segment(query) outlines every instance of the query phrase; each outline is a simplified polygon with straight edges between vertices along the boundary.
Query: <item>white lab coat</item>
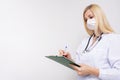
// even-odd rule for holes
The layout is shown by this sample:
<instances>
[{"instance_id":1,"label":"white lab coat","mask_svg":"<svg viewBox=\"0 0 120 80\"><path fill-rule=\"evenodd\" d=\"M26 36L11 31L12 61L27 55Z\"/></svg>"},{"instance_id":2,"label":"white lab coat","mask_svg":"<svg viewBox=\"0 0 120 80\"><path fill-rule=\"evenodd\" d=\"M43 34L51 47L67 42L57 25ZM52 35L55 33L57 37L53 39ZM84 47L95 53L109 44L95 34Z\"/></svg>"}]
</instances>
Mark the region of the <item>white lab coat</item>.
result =
<instances>
[{"instance_id":1,"label":"white lab coat","mask_svg":"<svg viewBox=\"0 0 120 80\"><path fill-rule=\"evenodd\" d=\"M104 34L103 33L102 38L93 49L89 52L83 53L84 50L87 44L89 37L83 40L79 47L78 48L76 52L76 63L80 64L81 63L89 65L94 67L99 68L99 77L95 77L94 75L84 76L85 77L81 76L78 75L78 80L120 80L120 35L113 33L109 34ZM90 44L92 43L92 39L91 38Z\"/></svg>"}]
</instances>

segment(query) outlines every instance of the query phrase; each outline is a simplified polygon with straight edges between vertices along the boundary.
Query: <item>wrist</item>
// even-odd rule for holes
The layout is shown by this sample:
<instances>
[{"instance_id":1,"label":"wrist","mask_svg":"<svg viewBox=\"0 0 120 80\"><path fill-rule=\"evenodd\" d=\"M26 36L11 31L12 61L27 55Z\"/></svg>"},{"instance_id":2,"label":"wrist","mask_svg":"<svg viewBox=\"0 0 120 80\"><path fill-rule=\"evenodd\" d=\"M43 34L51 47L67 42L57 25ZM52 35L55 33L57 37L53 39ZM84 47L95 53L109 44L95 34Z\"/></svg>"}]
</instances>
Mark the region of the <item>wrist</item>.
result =
<instances>
[{"instance_id":1,"label":"wrist","mask_svg":"<svg viewBox=\"0 0 120 80\"><path fill-rule=\"evenodd\" d=\"M91 75L93 75L97 77L99 76L99 69L92 67L89 69Z\"/></svg>"}]
</instances>

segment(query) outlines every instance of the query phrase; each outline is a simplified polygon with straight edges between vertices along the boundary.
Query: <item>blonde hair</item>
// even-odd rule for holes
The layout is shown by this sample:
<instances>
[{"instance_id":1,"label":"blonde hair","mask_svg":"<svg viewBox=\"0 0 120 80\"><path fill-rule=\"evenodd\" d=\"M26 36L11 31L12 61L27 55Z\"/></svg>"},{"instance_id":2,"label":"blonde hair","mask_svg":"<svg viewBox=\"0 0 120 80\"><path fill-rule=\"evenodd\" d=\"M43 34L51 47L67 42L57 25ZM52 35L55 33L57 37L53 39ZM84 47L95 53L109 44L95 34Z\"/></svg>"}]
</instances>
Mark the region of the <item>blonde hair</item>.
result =
<instances>
[{"instance_id":1,"label":"blonde hair","mask_svg":"<svg viewBox=\"0 0 120 80\"><path fill-rule=\"evenodd\" d=\"M109 24L105 15L101 8L96 4L92 4L88 6L87 6L84 11L83 13L84 25L86 30L89 35L92 35L93 33L97 36L99 36L101 32L102 33L109 33L114 32L110 25ZM85 14L87 10L90 10L94 15L95 20L96 18L96 26L94 31L92 30L90 30L88 29L86 23L87 25L87 22L85 18ZM100 32L99 33L99 31L100 31Z\"/></svg>"}]
</instances>

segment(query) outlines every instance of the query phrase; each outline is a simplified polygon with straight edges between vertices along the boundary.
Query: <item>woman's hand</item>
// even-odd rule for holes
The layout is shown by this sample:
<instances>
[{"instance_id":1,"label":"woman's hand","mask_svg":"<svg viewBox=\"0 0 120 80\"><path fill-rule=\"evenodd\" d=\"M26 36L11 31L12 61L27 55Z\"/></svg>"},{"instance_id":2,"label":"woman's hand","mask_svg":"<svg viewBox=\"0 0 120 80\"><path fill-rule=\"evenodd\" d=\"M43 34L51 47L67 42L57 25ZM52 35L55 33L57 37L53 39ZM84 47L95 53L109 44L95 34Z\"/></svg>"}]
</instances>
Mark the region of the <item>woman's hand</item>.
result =
<instances>
[{"instance_id":1,"label":"woman's hand","mask_svg":"<svg viewBox=\"0 0 120 80\"><path fill-rule=\"evenodd\" d=\"M62 56L67 57L65 58L71 59L71 56L69 52L65 52L64 50L59 50L59 55Z\"/></svg>"},{"instance_id":2,"label":"woman's hand","mask_svg":"<svg viewBox=\"0 0 120 80\"><path fill-rule=\"evenodd\" d=\"M78 75L82 76L93 75L98 77L99 75L99 69L89 66L85 64L80 64L80 67L79 67L72 65L71 66L78 74Z\"/></svg>"}]
</instances>

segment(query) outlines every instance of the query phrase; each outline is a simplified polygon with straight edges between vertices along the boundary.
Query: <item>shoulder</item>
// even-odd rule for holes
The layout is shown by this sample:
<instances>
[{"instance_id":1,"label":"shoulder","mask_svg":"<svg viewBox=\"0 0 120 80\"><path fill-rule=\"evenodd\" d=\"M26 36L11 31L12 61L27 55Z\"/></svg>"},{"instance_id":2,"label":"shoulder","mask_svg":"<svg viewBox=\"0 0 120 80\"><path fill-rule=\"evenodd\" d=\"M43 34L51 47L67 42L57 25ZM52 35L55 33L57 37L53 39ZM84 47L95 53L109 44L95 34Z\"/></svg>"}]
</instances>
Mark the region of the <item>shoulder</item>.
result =
<instances>
[{"instance_id":1,"label":"shoulder","mask_svg":"<svg viewBox=\"0 0 120 80\"><path fill-rule=\"evenodd\" d=\"M119 40L120 42L120 34L115 33L112 33L108 34L104 34L104 35L107 39L111 41L112 39L112 41L117 40Z\"/></svg>"},{"instance_id":2,"label":"shoulder","mask_svg":"<svg viewBox=\"0 0 120 80\"><path fill-rule=\"evenodd\" d=\"M110 33L109 36L114 37L120 37L120 34L116 33Z\"/></svg>"},{"instance_id":3,"label":"shoulder","mask_svg":"<svg viewBox=\"0 0 120 80\"><path fill-rule=\"evenodd\" d=\"M103 37L105 37L106 43L108 43L109 47L113 47L111 48L115 47L113 48L120 47L120 34L114 33L109 33L111 34L107 34Z\"/></svg>"}]
</instances>

